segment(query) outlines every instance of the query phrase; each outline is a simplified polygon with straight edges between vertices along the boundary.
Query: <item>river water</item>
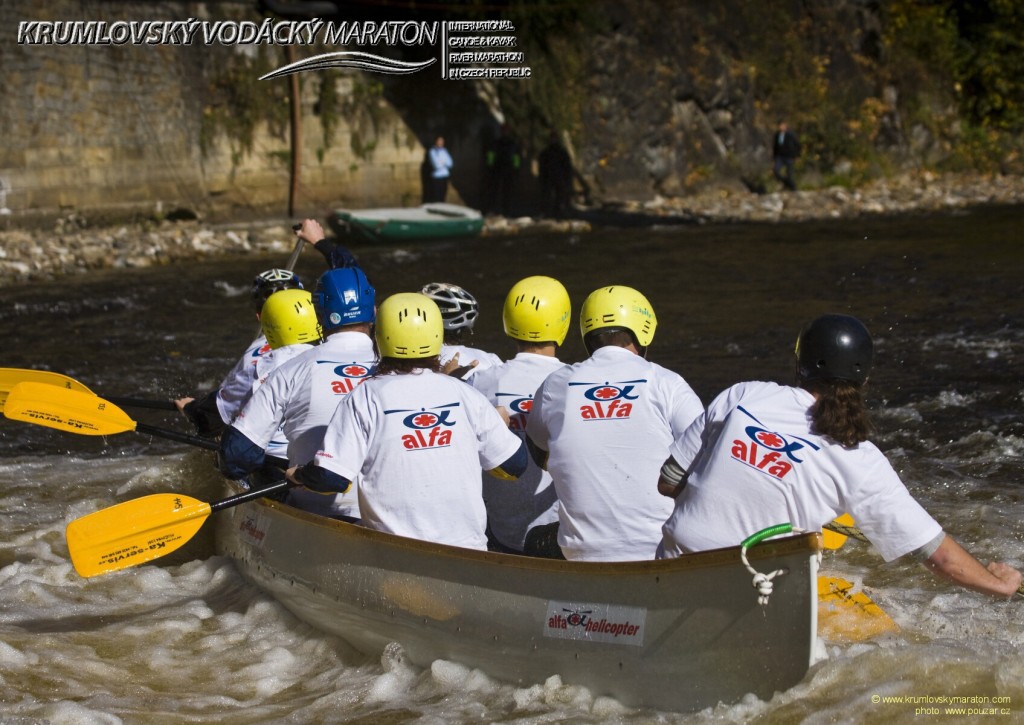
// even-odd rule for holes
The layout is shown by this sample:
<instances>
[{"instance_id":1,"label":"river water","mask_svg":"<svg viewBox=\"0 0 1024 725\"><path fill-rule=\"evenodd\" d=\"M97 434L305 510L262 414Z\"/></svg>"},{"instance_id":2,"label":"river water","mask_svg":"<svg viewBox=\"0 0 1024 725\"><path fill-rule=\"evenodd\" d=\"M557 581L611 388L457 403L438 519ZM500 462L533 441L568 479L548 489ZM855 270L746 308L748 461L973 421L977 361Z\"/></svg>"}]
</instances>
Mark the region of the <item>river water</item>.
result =
<instances>
[{"instance_id":1,"label":"river water","mask_svg":"<svg viewBox=\"0 0 1024 725\"><path fill-rule=\"evenodd\" d=\"M951 588L910 562L884 563L869 547L853 542L826 556L823 567L866 586L870 595L901 627L900 633L857 644L826 643L825 658L792 690L692 714L633 711L555 680L522 690L446 661L421 671L405 662L399 649L368 658L303 624L214 553L208 525L186 548L154 564L84 581L71 569L62 531L69 520L118 501L155 492L181 492L210 501L220 496L208 452L131 432L95 439L0 419L0 723L491 723L739 723L914 722L935 713L951 721L1024 722L1024 599L1002 602ZM860 316L875 335L877 354L869 395L879 429L877 440L913 492L944 526L979 557L1024 565L1024 490L1020 468L1024 442L1024 238L1024 207L978 209L953 215L790 224L608 229L571 236L529 236L399 248L356 248L380 295L415 289L428 281L453 281L472 291L482 303L475 344L507 356L511 349L501 332L500 307L506 290L523 275L546 274L563 279L576 305L594 288L612 283L636 286L649 296L660 320L650 358L682 373L705 402L733 382L746 379L791 380L793 343L800 324L821 313L839 311ZM281 255L230 259L142 270L113 271L0 290L0 367L36 367L68 374L101 395L170 398L215 386L256 332L247 287L255 272L285 262ZM137 421L187 430L173 414L130 410ZM944 699L973 698L978 714L946 717ZM297 269L311 283L322 269L322 260L307 251ZM561 357L576 361L584 351L574 330Z\"/></svg>"}]
</instances>

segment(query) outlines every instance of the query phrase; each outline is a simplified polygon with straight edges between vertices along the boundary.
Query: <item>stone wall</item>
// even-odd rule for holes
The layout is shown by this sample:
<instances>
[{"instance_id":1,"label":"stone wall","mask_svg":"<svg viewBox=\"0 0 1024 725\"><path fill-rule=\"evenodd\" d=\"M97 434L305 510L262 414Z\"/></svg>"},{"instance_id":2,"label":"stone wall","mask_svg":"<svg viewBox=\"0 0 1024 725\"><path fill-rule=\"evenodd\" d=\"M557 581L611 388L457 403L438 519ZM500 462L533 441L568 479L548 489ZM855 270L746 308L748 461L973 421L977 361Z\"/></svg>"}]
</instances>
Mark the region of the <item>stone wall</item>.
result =
<instances>
[{"instance_id":1,"label":"stone wall","mask_svg":"<svg viewBox=\"0 0 1024 725\"><path fill-rule=\"evenodd\" d=\"M0 150L0 206L9 210L8 220L30 221L78 212L91 216L160 215L178 207L221 213L286 213L290 174L290 137L286 126L258 123L248 150L222 129L203 147L204 117L215 103L219 74L239 47L207 46L19 45L19 22L39 20L200 19L226 6L197 3L96 2L5 0L0 6L0 124L4 137ZM316 113L320 76L306 73L302 78L301 172L295 211L322 212L331 207L417 203L421 194L419 170L423 145L383 97L366 101L372 105L372 143L352 144L357 118L340 117L329 146ZM339 97L345 97L361 74L353 72L336 80ZM239 3L228 7L239 19L253 12L253 4ZM264 82L284 85L276 95L287 103L287 77ZM284 51L277 47L273 51L284 65Z\"/></svg>"}]
</instances>

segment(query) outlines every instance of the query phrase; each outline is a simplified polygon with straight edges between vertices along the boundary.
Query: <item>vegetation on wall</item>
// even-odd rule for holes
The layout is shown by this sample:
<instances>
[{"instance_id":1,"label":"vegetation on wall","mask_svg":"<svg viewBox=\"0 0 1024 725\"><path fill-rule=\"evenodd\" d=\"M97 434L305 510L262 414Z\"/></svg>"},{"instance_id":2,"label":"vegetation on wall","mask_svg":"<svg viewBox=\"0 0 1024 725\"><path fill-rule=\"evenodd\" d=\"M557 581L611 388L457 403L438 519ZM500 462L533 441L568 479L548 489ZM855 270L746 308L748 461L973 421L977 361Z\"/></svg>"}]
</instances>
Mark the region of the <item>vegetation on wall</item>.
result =
<instances>
[{"instance_id":1,"label":"vegetation on wall","mask_svg":"<svg viewBox=\"0 0 1024 725\"><path fill-rule=\"evenodd\" d=\"M200 133L201 151L206 156L219 136L227 138L231 148L232 162L237 165L245 155L252 153L256 129L264 123L273 135L284 137L289 119L288 85L284 83L271 83L259 81L260 76L283 64L281 51L271 46L256 46L254 57L222 49L216 71L210 72Z\"/></svg>"},{"instance_id":2,"label":"vegetation on wall","mask_svg":"<svg viewBox=\"0 0 1024 725\"><path fill-rule=\"evenodd\" d=\"M382 127L385 108L382 102L383 96L383 84L371 76L354 76L351 82L351 86L340 105L341 111L350 124L350 148L357 158L367 160L371 158L378 142L378 131Z\"/></svg>"}]
</instances>

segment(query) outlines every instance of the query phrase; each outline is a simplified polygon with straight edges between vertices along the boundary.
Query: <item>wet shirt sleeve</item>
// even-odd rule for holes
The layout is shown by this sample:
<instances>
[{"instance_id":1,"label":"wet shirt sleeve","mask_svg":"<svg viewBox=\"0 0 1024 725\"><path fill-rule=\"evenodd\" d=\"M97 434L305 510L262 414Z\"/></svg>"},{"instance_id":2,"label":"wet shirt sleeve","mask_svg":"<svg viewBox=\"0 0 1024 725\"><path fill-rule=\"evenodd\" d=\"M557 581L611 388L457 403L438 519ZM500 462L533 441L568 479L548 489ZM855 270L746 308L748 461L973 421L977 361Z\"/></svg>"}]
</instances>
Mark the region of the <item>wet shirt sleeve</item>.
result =
<instances>
[{"instance_id":1,"label":"wet shirt sleeve","mask_svg":"<svg viewBox=\"0 0 1024 725\"><path fill-rule=\"evenodd\" d=\"M849 463L843 479L854 484L842 493L848 510L861 530L878 550L886 562L891 561L925 546L941 533L942 527L913 497L885 457L873 444L865 443L859 447L861 455L848 457Z\"/></svg>"}]
</instances>

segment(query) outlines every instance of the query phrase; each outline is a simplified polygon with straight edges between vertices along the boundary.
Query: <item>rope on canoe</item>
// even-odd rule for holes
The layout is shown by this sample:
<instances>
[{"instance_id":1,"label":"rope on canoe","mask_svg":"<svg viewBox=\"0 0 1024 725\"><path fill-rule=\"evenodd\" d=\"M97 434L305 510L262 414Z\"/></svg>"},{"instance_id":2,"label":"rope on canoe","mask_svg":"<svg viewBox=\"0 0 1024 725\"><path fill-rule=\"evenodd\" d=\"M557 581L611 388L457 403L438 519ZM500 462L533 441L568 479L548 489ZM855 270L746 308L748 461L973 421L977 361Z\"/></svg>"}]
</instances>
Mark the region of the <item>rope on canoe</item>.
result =
<instances>
[{"instance_id":1,"label":"rope on canoe","mask_svg":"<svg viewBox=\"0 0 1024 725\"><path fill-rule=\"evenodd\" d=\"M747 549L752 547L764 540L776 536L793 532L793 526L788 523L769 527L750 536L742 542L740 552L741 559L744 565L753 576L752 586L758 591L758 603L762 606L766 606L773 591L773 581L776 576L786 573L782 568L768 573L759 572L751 566L747 558Z\"/></svg>"},{"instance_id":2,"label":"rope on canoe","mask_svg":"<svg viewBox=\"0 0 1024 725\"><path fill-rule=\"evenodd\" d=\"M848 537L861 542L870 543L869 539L856 527L838 523L834 520L823 525L823 528Z\"/></svg>"}]
</instances>

